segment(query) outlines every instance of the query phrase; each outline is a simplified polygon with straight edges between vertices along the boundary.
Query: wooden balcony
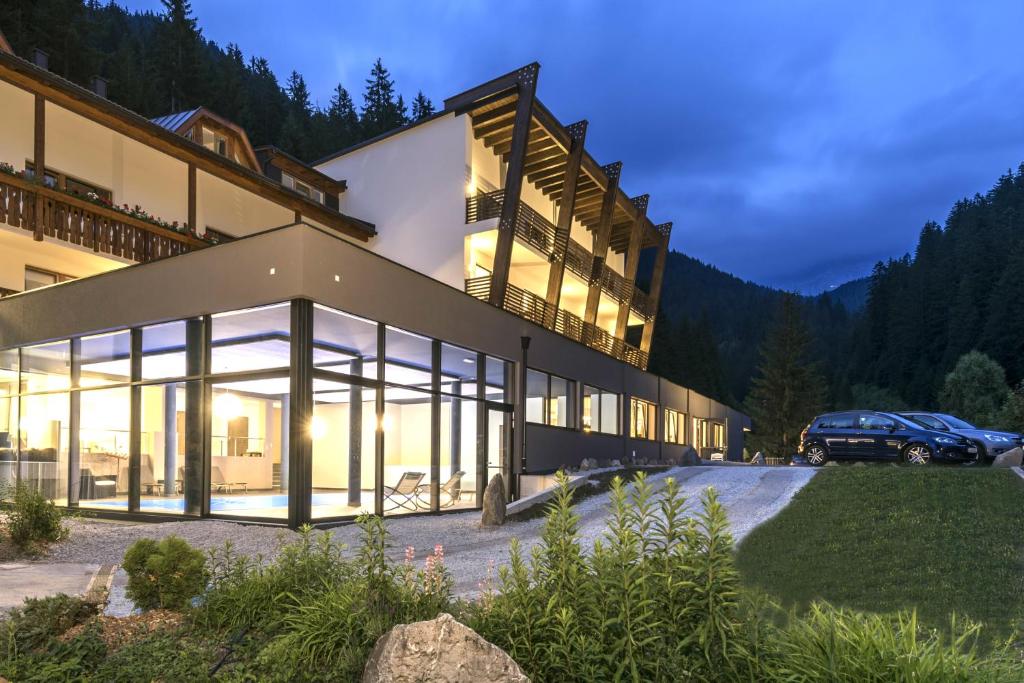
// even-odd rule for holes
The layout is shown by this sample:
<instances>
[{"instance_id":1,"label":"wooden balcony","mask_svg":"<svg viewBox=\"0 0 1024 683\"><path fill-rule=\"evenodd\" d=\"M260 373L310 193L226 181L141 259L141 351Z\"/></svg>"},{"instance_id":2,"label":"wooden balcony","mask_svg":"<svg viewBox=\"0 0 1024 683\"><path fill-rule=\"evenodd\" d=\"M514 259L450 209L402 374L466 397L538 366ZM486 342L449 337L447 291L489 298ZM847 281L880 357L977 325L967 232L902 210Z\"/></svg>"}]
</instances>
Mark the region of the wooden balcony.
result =
<instances>
[{"instance_id":1,"label":"wooden balcony","mask_svg":"<svg viewBox=\"0 0 1024 683\"><path fill-rule=\"evenodd\" d=\"M648 354L594 325L587 323L577 316L563 309L558 309L555 313L555 331L567 337L641 369L647 369ZM514 285L509 284L505 297L504 310L542 326L552 310L544 298ZM465 280L466 293L484 301L488 301L490 289L490 275Z\"/></svg>"},{"instance_id":2,"label":"wooden balcony","mask_svg":"<svg viewBox=\"0 0 1024 683\"><path fill-rule=\"evenodd\" d=\"M572 239L561 249L556 243L556 229L554 225L521 200L515 227L516 237L522 242L533 247L549 260L564 258L566 268L588 283L599 281L603 290L619 303L629 300L632 311L645 320L651 319L653 314L646 294L636 288L621 275L604 264L595 270L595 260L591 251ZM504 200L504 190L497 190L466 197L466 224L500 217Z\"/></svg>"},{"instance_id":3,"label":"wooden balcony","mask_svg":"<svg viewBox=\"0 0 1024 683\"><path fill-rule=\"evenodd\" d=\"M97 252L141 263L177 255L208 246L208 243L189 234L185 234L51 188L36 183L18 176L0 173L0 222L33 233L37 238L48 237L87 248Z\"/></svg>"}]
</instances>

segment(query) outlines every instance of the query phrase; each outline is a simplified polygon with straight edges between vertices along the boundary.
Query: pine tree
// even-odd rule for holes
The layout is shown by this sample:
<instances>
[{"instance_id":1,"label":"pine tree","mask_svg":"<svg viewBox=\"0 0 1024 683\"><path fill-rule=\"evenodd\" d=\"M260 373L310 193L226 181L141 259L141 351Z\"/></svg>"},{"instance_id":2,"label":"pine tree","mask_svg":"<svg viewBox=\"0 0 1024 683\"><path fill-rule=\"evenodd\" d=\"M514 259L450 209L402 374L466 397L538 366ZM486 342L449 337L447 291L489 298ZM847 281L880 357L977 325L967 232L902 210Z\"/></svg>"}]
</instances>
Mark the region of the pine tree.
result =
<instances>
[{"instance_id":1,"label":"pine tree","mask_svg":"<svg viewBox=\"0 0 1024 683\"><path fill-rule=\"evenodd\" d=\"M418 91L412 105L412 120L418 121L431 116L435 111L433 103L424 95L422 91Z\"/></svg>"},{"instance_id":2,"label":"pine tree","mask_svg":"<svg viewBox=\"0 0 1024 683\"><path fill-rule=\"evenodd\" d=\"M817 365L811 356L813 338L803 318L795 295L785 295L782 300L772 326L768 331L760 349L761 362L746 403L754 425L753 441L770 456L787 457L795 452L801 431L821 408L824 395L824 382Z\"/></svg>"},{"instance_id":3,"label":"pine tree","mask_svg":"<svg viewBox=\"0 0 1024 683\"><path fill-rule=\"evenodd\" d=\"M383 65L379 57L372 67L370 78L366 79L366 86L363 97L361 124L364 140L400 127L406 123L404 103L400 95L396 98L394 84L387 69Z\"/></svg>"},{"instance_id":4,"label":"pine tree","mask_svg":"<svg viewBox=\"0 0 1024 683\"><path fill-rule=\"evenodd\" d=\"M160 0L165 10L157 36L157 74L165 91L166 101L170 112L176 112L199 104L199 86L201 34L189 0Z\"/></svg>"}]
</instances>

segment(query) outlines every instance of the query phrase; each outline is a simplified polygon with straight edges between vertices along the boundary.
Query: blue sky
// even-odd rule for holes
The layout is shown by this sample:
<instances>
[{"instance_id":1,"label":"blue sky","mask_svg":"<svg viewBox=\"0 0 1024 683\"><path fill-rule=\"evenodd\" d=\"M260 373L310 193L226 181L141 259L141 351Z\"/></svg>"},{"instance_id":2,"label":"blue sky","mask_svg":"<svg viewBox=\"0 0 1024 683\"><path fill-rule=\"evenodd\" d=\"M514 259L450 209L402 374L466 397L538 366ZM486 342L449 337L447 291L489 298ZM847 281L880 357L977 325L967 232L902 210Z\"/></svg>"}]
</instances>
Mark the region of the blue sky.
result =
<instances>
[{"instance_id":1,"label":"blue sky","mask_svg":"<svg viewBox=\"0 0 1024 683\"><path fill-rule=\"evenodd\" d=\"M246 55L264 55L282 81L293 68L304 75L316 100L325 105L335 84L341 81L360 103L364 79L373 60L381 56L408 102L420 88L438 105L445 97L534 60L541 62L539 96L564 123L588 118L588 147L599 162L623 161L622 187L629 194L651 193L649 214L654 221L674 220L673 247L741 277L777 287L813 292L868 273L875 262L913 250L920 227L929 219L942 222L955 199L987 190L1000 174L1024 161L1024 62L1021 51L1024 3L1018 0L966 2L918 1L602 2L456 2L192 0L205 36L221 44L237 42ZM159 0L127 0L129 9L159 9Z\"/></svg>"}]
</instances>

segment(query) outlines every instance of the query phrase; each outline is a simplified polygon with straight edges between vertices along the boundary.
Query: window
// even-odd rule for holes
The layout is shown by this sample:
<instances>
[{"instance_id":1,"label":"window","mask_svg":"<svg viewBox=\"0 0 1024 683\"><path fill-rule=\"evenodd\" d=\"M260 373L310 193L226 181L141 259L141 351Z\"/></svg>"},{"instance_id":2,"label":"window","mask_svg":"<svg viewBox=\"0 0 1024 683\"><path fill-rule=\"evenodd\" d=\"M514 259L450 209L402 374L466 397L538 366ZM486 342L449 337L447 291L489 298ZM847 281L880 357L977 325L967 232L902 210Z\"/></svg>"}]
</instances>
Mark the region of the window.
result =
<instances>
[{"instance_id":1,"label":"window","mask_svg":"<svg viewBox=\"0 0 1024 683\"><path fill-rule=\"evenodd\" d=\"M707 419L699 418L693 418L693 446L698 449L704 449L710 447L710 437Z\"/></svg>"},{"instance_id":2,"label":"window","mask_svg":"<svg viewBox=\"0 0 1024 683\"><path fill-rule=\"evenodd\" d=\"M567 379L528 368L527 378L526 418L528 422L575 429L575 382Z\"/></svg>"},{"instance_id":3,"label":"window","mask_svg":"<svg viewBox=\"0 0 1024 683\"><path fill-rule=\"evenodd\" d=\"M313 187L308 184L296 179L291 175L282 172L282 185L297 192L302 195L319 203L324 203L324 196L323 192Z\"/></svg>"},{"instance_id":4,"label":"window","mask_svg":"<svg viewBox=\"0 0 1024 683\"><path fill-rule=\"evenodd\" d=\"M723 424L719 423L712 423L712 447L719 449L725 449L725 429Z\"/></svg>"},{"instance_id":5,"label":"window","mask_svg":"<svg viewBox=\"0 0 1024 683\"><path fill-rule=\"evenodd\" d=\"M274 368L286 368L290 366L290 305L286 303L218 314L212 316L212 328L211 371L216 374Z\"/></svg>"},{"instance_id":6,"label":"window","mask_svg":"<svg viewBox=\"0 0 1024 683\"><path fill-rule=\"evenodd\" d=\"M217 242L228 242L236 239L233 235L213 228L209 226L206 226L205 233L207 237L216 241Z\"/></svg>"},{"instance_id":7,"label":"window","mask_svg":"<svg viewBox=\"0 0 1024 683\"><path fill-rule=\"evenodd\" d=\"M25 281L24 291L26 291L76 279L71 276L58 273L34 267L26 266L25 271Z\"/></svg>"},{"instance_id":8,"label":"window","mask_svg":"<svg viewBox=\"0 0 1024 683\"><path fill-rule=\"evenodd\" d=\"M883 416L870 414L862 414L859 418L860 429L875 431L885 430L895 428L896 424L894 420Z\"/></svg>"},{"instance_id":9,"label":"window","mask_svg":"<svg viewBox=\"0 0 1024 683\"><path fill-rule=\"evenodd\" d=\"M228 142L226 137L208 128L202 127L202 142L203 146L221 155L226 157L230 156L228 150Z\"/></svg>"},{"instance_id":10,"label":"window","mask_svg":"<svg viewBox=\"0 0 1024 683\"><path fill-rule=\"evenodd\" d=\"M92 194L108 203L112 202L112 194L110 190L104 189L50 168L46 168L44 181L46 186L75 194L82 197ZM31 161L26 161L25 167L26 171L25 176L30 179L34 177L35 172L34 165Z\"/></svg>"},{"instance_id":11,"label":"window","mask_svg":"<svg viewBox=\"0 0 1024 683\"><path fill-rule=\"evenodd\" d=\"M685 444L685 414L669 408L665 408L664 413L665 428L664 435L664 440L666 443Z\"/></svg>"},{"instance_id":12,"label":"window","mask_svg":"<svg viewBox=\"0 0 1024 683\"><path fill-rule=\"evenodd\" d=\"M619 395L592 386L584 385L582 399L582 426L584 431L588 431L615 435L619 434Z\"/></svg>"},{"instance_id":13,"label":"window","mask_svg":"<svg viewBox=\"0 0 1024 683\"><path fill-rule=\"evenodd\" d=\"M630 435L632 438L652 440L656 438L656 415L657 409L656 404L633 397L631 400L631 410Z\"/></svg>"}]
</instances>

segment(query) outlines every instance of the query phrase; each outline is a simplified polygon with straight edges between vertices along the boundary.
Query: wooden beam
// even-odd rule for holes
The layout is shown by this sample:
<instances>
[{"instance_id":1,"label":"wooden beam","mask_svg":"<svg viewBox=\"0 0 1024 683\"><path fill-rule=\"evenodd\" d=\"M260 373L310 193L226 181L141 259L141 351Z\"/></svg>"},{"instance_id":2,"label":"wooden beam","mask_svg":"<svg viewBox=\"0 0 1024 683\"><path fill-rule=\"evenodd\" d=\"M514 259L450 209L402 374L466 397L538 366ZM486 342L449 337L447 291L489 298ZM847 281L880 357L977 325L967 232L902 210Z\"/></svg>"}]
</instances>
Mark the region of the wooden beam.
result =
<instances>
[{"instance_id":1,"label":"wooden beam","mask_svg":"<svg viewBox=\"0 0 1024 683\"><path fill-rule=\"evenodd\" d=\"M490 122L495 121L514 118L516 104L515 100L499 106L487 111L472 115L474 128L481 126ZM511 126L511 120L505 124ZM478 135L474 136L478 138L482 136Z\"/></svg>"},{"instance_id":2,"label":"wooden beam","mask_svg":"<svg viewBox=\"0 0 1024 683\"><path fill-rule=\"evenodd\" d=\"M14 57L0 53L0 79L43 98L47 101L80 115L103 126L185 163L194 163L198 169L289 209L300 210L311 218L344 234L366 241L375 234L374 226L370 223L333 211L280 185L264 176L155 124L96 95Z\"/></svg>"},{"instance_id":3,"label":"wooden beam","mask_svg":"<svg viewBox=\"0 0 1024 683\"><path fill-rule=\"evenodd\" d=\"M34 124L34 151L33 156L34 180L37 184L45 185L46 168L45 149L45 116L46 100L42 95L37 93L35 97ZM44 234L44 201L41 193L36 193L33 240L42 242Z\"/></svg>"},{"instance_id":4,"label":"wooden beam","mask_svg":"<svg viewBox=\"0 0 1024 683\"><path fill-rule=\"evenodd\" d=\"M665 266L672 227L672 223L670 222L658 226L658 230L661 234L662 239L659 245L652 273L649 294L653 314L651 319L645 322L643 330L640 348L645 354L649 354L653 336L654 326L658 310Z\"/></svg>"},{"instance_id":5,"label":"wooden beam","mask_svg":"<svg viewBox=\"0 0 1024 683\"><path fill-rule=\"evenodd\" d=\"M635 288L636 273L639 265L639 257L645 227L644 223L650 195L645 194L631 199L638 210L638 215L633 223L630 233L623 271L623 276L629 285L629 293L620 304L616 320L614 336L624 340L631 306L632 293Z\"/></svg>"},{"instance_id":6,"label":"wooden beam","mask_svg":"<svg viewBox=\"0 0 1024 683\"><path fill-rule=\"evenodd\" d=\"M540 66L538 62L534 62L521 68L496 78L449 98L444 101L444 107L446 111L453 111L457 113L463 113L467 108L471 108L479 100L496 94L515 89L521 98L523 93L522 88L522 74L527 73L538 74Z\"/></svg>"},{"instance_id":7,"label":"wooden beam","mask_svg":"<svg viewBox=\"0 0 1024 683\"><path fill-rule=\"evenodd\" d=\"M187 227L198 234L197 217L197 171L194 163L189 163L188 167L187 196L188 206Z\"/></svg>"},{"instance_id":8,"label":"wooden beam","mask_svg":"<svg viewBox=\"0 0 1024 683\"><path fill-rule=\"evenodd\" d=\"M546 299L547 305L545 326L550 329L555 329L565 267L565 256L570 238L572 222L574 214L575 191L579 177L587 125L587 121L583 120L570 125L567 130L572 141L569 155L564 174L566 190L563 194L563 200L559 208L554 241L555 248L549 271Z\"/></svg>"},{"instance_id":9,"label":"wooden beam","mask_svg":"<svg viewBox=\"0 0 1024 683\"><path fill-rule=\"evenodd\" d=\"M539 68L539 64L533 63L516 72L516 87L518 95L513 138L504 186L504 196L500 218L490 285L489 302L503 309L508 282L522 186L524 162L527 150Z\"/></svg>"},{"instance_id":10,"label":"wooden beam","mask_svg":"<svg viewBox=\"0 0 1024 683\"><path fill-rule=\"evenodd\" d=\"M602 291L600 274L605 265L618 186L622 165L620 161L601 167L610 182L603 198L598 226L593 238L593 248L592 252L594 256L593 268L584 315L584 322L595 326Z\"/></svg>"}]
</instances>

